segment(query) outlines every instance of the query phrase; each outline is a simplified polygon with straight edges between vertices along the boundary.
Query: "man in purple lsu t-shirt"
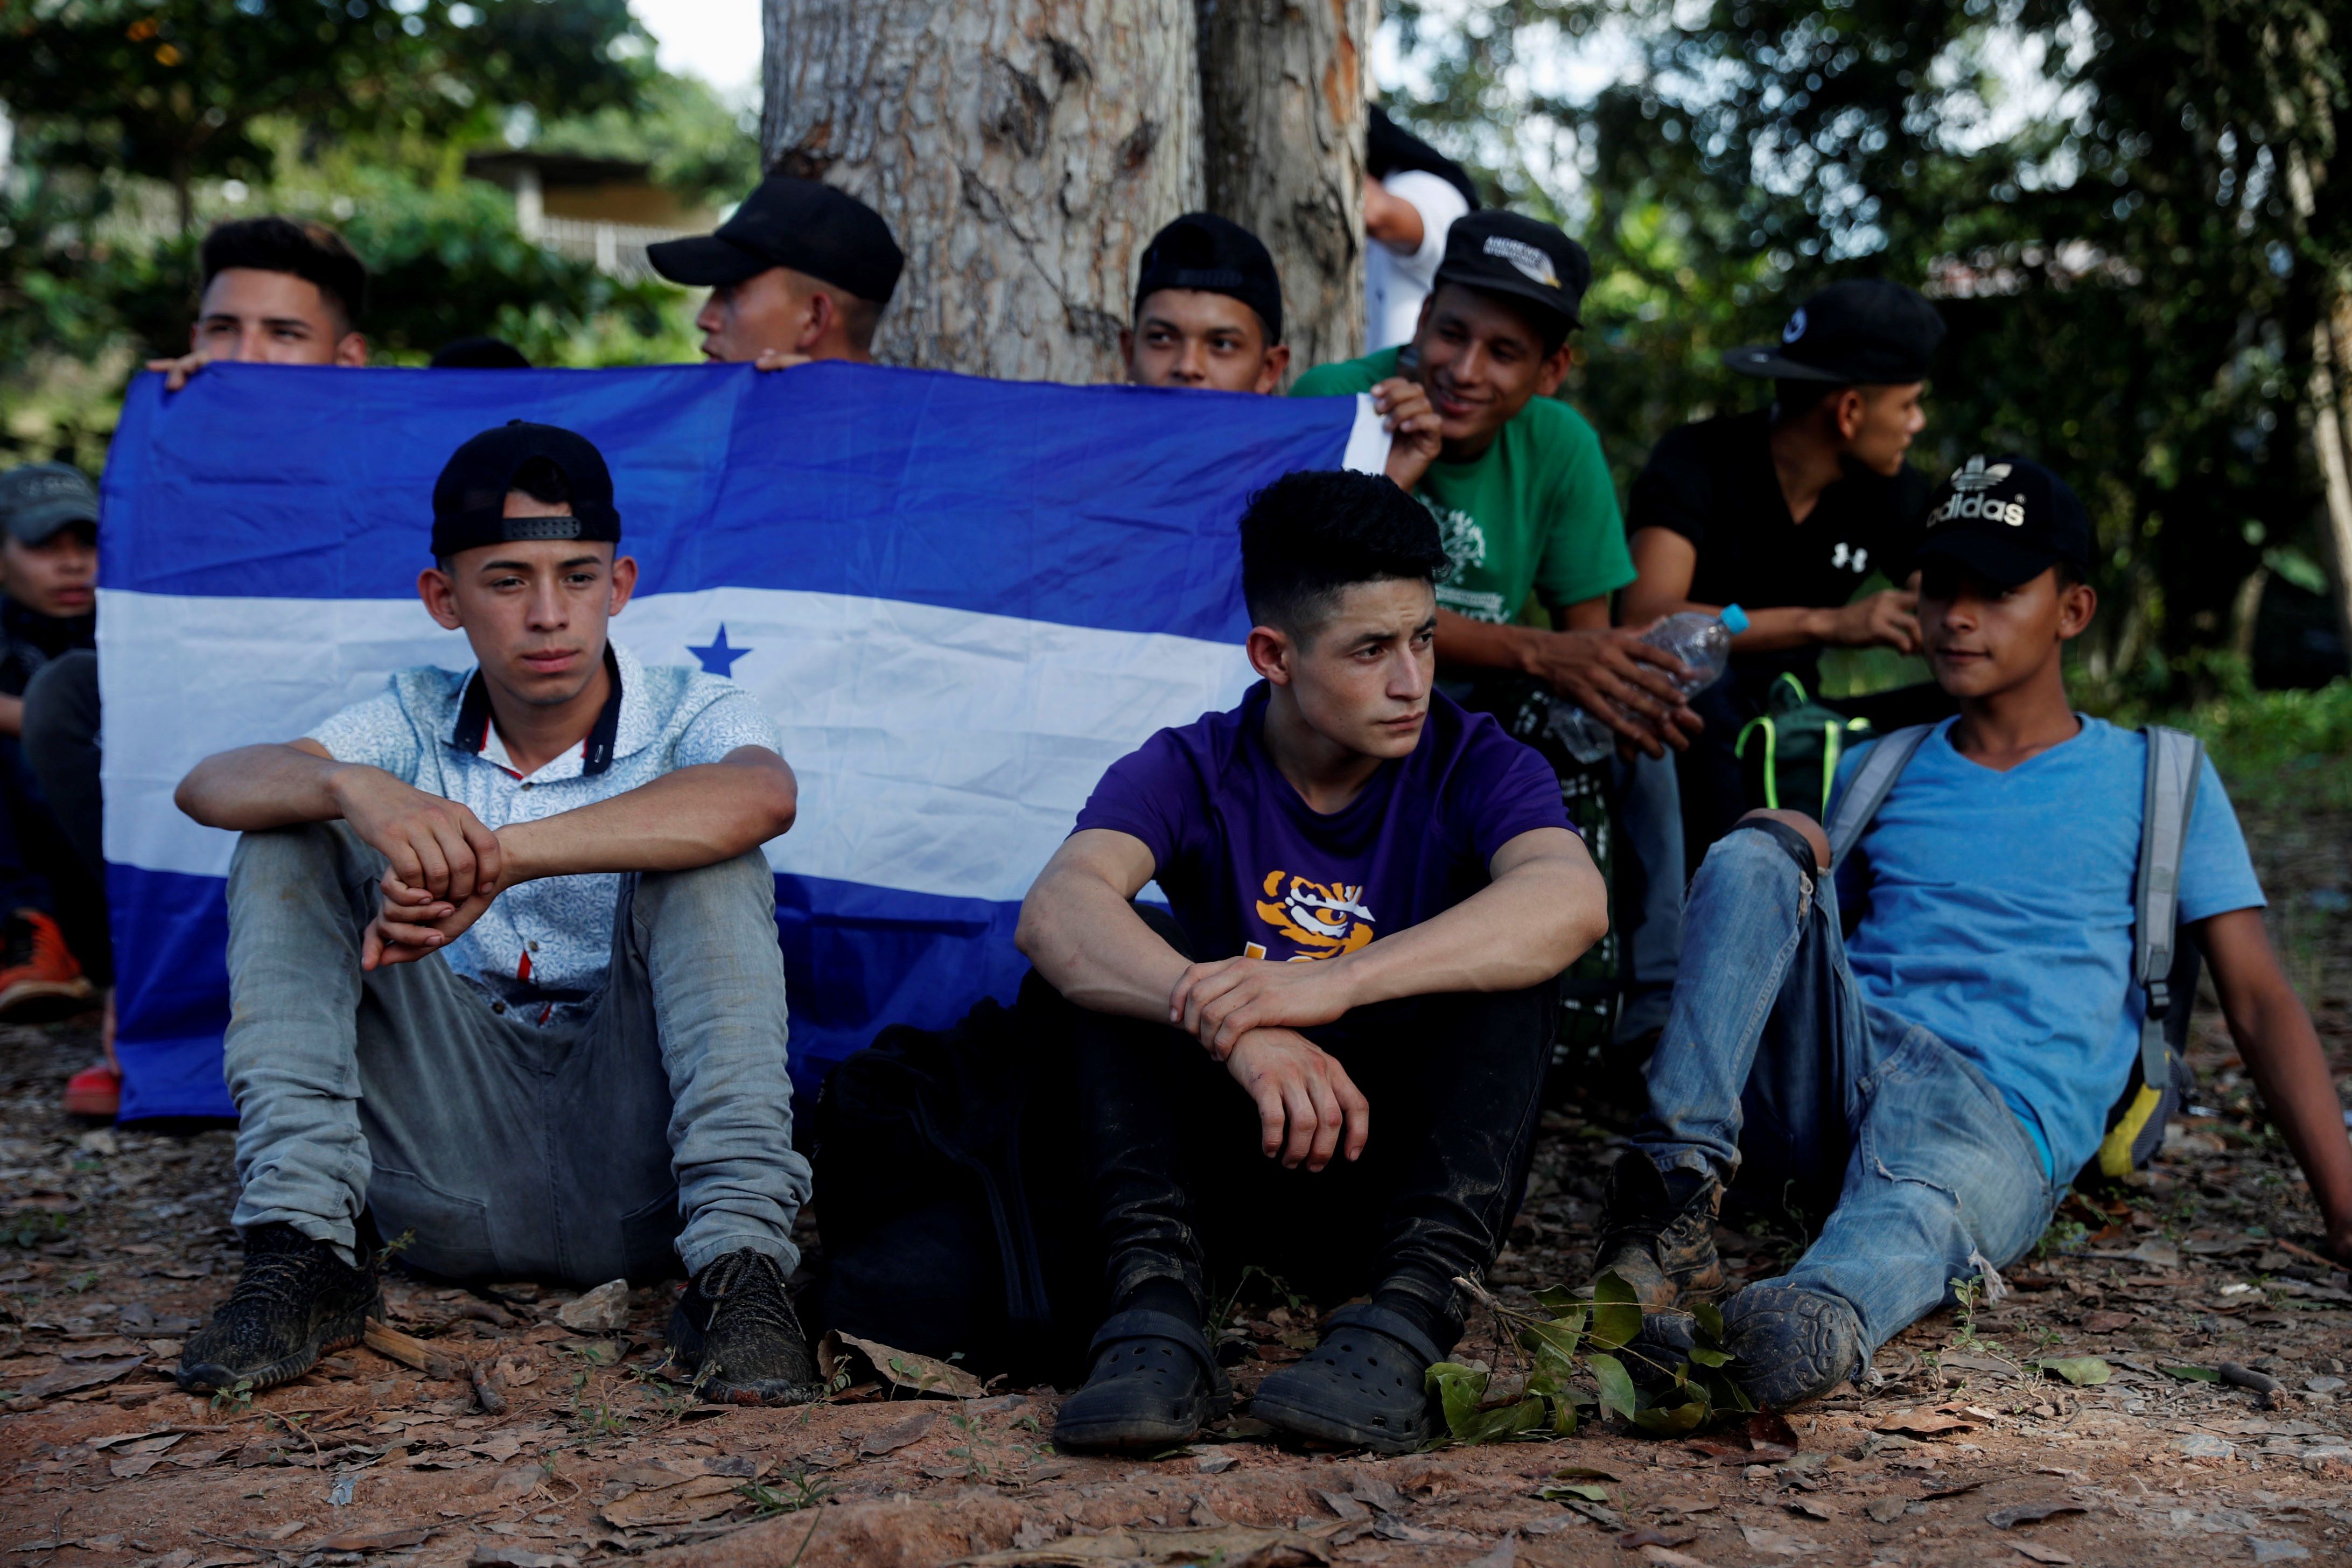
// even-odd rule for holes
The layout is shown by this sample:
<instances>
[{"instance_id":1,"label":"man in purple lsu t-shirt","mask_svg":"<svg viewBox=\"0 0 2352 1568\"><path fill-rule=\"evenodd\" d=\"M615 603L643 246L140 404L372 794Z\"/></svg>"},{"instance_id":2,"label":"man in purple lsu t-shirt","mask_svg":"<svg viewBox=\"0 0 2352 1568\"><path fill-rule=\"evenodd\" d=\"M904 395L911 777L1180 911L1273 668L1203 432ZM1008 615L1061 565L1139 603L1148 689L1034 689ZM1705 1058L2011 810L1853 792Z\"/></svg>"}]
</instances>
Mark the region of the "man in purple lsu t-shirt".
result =
<instances>
[{"instance_id":1,"label":"man in purple lsu t-shirt","mask_svg":"<svg viewBox=\"0 0 2352 1568\"><path fill-rule=\"evenodd\" d=\"M1556 779L1537 753L1433 690L1434 574L1446 560L1429 512L1383 477L1323 472L1290 474L1256 496L1240 524L1251 662L1263 679L1236 710L1160 732L1109 770L1024 903L1017 942L1065 1003L1075 1052L1078 1147L1104 1248L1111 1313L1093 1340L1087 1381L1060 1409L1057 1446L1156 1451L1188 1440L1231 1400L1203 1333L1209 1279L1231 1283L1254 1264L1328 1301L1369 1293L1370 1302L1341 1309L1313 1354L1265 1380L1252 1413L1293 1434L1396 1453L1430 1436L1423 1373L1461 1333L1454 1279L1488 1268L1522 1192L1557 1014L1556 977L1606 929L1605 889L1563 812ZM1130 901L1156 879L1174 918Z\"/></svg>"}]
</instances>

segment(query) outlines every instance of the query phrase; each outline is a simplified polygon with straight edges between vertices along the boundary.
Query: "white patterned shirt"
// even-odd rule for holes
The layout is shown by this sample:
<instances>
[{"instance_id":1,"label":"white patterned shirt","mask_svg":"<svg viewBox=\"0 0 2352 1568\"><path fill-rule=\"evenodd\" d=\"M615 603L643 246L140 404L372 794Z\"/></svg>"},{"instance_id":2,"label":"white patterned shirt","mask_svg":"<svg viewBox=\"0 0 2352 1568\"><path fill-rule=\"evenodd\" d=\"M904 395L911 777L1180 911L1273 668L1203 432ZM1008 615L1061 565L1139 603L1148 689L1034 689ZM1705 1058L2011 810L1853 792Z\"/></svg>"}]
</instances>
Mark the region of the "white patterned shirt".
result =
<instances>
[{"instance_id":1,"label":"white patterned shirt","mask_svg":"<svg viewBox=\"0 0 2352 1568\"><path fill-rule=\"evenodd\" d=\"M607 644L616 690L586 742L526 775L514 772L492 721L478 671L456 672L427 665L393 674L387 693L342 710L318 727L311 737L339 761L379 767L419 789L463 804L489 828L551 817L640 787L677 768L718 762L742 746L782 750L778 728L744 690L728 679L683 667L645 667L625 648ZM483 991L493 1008L543 1023L589 1005L606 981L620 877L601 872L539 879L500 893L469 929L441 952L451 969Z\"/></svg>"}]
</instances>

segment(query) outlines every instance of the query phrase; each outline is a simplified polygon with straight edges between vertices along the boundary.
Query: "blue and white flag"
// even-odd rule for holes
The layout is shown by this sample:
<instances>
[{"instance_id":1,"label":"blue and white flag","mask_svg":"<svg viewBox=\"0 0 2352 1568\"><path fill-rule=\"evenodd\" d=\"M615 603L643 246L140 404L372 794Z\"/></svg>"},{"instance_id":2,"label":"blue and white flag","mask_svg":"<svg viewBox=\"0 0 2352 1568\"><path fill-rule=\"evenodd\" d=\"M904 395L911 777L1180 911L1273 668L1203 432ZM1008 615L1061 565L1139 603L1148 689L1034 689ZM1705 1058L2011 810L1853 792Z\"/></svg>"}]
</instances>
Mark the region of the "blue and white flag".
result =
<instances>
[{"instance_id":1,"label":"blue and white flag","mask_svg":"<svg viewBox=\"0 0 2352 1568\"><path fill-rule=\"evenodd\" d=\"M221 748L298 738L410 664L473 665L463 636L436 627L416 598L438 469L467 436L519 416L581 431L606 456L641 585L611 633L648 664L695 663L744 685L779 722L801 787L798 825L769 846L789 986L794 1078L804 1090L888 1023L945 1027L984 994L1009 1000L1024 967L1010 942L1019 901L1106 767L1159 729L1231 704L1248 683L1234 526L1250 492L1293 468L1378 468L1388 442L1366 398L1310 400L1001 383L919 372L824 363L778 374L700 366L608 372L381 371L215 365L168 399L152 374L132 388L104 476L100 632L108 853L126 1117L231 1114L218 1056L226 1013L225 877L235 839L181 816L171 792L193 763Z\"/></svg>"}]
</instances>

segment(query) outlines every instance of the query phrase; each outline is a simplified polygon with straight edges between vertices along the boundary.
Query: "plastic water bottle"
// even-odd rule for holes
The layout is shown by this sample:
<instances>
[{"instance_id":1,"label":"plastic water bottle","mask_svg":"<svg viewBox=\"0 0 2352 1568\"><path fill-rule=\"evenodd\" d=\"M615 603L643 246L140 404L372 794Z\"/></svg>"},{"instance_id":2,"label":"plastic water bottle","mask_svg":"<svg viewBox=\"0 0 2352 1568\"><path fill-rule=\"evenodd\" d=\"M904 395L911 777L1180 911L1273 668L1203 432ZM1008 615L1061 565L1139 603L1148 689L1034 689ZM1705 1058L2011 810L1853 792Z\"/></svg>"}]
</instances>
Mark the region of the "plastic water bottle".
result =
<instances>
[{"instance_id":1,"label":"plastic water bottle","mask_svg":"<svg viewBox=\"0 0 2352 1568\"><path fill-rule=\"evenodd\" d=\"M1639 639L1679 660L1691 671L1687 677L1668 677L1685 699L1696 694L1719 679L1727 663L1732 638L1748 628L1749 620L1738 605L1727 605L1719 616L1693 611L1665 616ZM1543 731L1580 763L1595 763L1614 751L1617 733L1595 715L1570 702L1555 697Z\"/></svg>"}]
</instances>

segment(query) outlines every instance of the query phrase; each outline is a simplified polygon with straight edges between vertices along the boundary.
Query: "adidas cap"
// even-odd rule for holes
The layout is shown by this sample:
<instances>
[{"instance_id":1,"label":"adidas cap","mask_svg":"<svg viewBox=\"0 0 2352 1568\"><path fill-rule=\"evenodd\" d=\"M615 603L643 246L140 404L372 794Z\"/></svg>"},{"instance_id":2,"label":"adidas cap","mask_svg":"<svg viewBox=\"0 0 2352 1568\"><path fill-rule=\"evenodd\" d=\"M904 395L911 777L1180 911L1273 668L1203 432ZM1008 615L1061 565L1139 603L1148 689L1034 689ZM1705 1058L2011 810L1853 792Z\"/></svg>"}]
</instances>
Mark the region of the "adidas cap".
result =
<instances>
[{"instance_id":1,"label":"adidas cap","mask_svg":"<svg viewBox=\"0 0 2352 1568\"><path fill-rule=\"evenodd\" d=\"M2093 549L2086 509L2064 481L2046 468L2017 454L1972 457L1937 489L1925 517L1925 537L1913 559L1922 568L1938 561L1957 566L1998 586L2014 587L2063 563L2087 575Z\"/></svg>"}]
</instances>

